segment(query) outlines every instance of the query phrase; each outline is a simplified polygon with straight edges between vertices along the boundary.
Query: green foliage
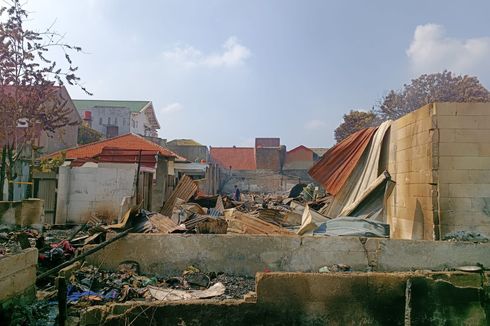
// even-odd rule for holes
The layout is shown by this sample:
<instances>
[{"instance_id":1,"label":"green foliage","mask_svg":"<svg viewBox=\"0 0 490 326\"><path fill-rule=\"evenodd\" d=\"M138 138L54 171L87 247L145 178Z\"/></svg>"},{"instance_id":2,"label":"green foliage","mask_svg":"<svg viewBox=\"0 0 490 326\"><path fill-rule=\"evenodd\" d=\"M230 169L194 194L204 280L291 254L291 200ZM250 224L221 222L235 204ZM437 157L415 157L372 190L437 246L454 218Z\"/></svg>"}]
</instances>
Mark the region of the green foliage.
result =
<instances>
[{"instance_id":1,"label":"green foliage","mask_svg":"<svg viewBox=\"0 0 490 326\"><path fill-rule=\"evenodd\" d=\"M65 152L61 152L61 153L53 157L41 159L40 163L39 168L42 172L47 172L54 171L64 163L66 158L66 154Z\"/></svg>"},{"instance_id":2,"label":"green foliage","mask_svg":"<svg viewBox=\"0 0 490 326\"><path fill-rule=\"evenodd\" d=\"M100 140L103 139L103 134L89 127L84 124L83 124L79 127L78 132L78 143L79 145L83 145L95 142Z\"/></svg>"},{"instance_id":3,"label":"green foliage","mask_svg":"<svg viewBox=\"0 0 490 326\"><path fill-rule=\"evenodd\" d=\"M345 120L334 130L336 142L340 142L346 138L350 135L360 130L376 125L376 114L371 111L366 112L362 111L352 110L348 114L344 114L343 119Z\"/></svg>"}]
</instances>

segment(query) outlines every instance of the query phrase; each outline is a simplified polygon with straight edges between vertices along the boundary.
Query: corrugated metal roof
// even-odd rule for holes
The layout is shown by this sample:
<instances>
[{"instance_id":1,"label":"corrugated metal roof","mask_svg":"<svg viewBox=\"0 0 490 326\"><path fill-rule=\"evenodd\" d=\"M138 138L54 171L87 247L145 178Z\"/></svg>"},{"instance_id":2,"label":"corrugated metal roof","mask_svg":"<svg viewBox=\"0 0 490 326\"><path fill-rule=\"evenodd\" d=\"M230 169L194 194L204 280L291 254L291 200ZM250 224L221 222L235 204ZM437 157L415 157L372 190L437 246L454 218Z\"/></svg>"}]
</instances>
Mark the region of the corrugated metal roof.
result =
<instances>
[{"instance_id":1,"label":"corrugated metal roof","mask_svg":"<svg viewBox=\"0 0 490 326\"><path fill-rule=\"evenodd\" d=\"M351 135L344 140L327 151L324 155L308 172L312 178L323 185L327 192L335 196L342 187L354 169L373 136L377 128L368 128L359 131Z\"/></svg>"},{"instance_id":2,"label":"corrugated metal roof","mask_svg":"<svg viewBox=\"0 0 490 326\"><path fill-rule=\"evenodd\" d=\"M197 191L198 187L192 179L185 175L179 182L177 186L163 206L161 212L164 216L171 217L173 210L177 197L187 202Z\"/></svg>"},{"instance_id":3,"label":"corrugated metal roof","mask_svg":"<svg viewBox=\"0 0 490 326\"><path fill-rule=\"evenodd\" d=\"M143 166L149 167L154 169L157 161L156 158L159 152L154 150L153 151L141 150L135 150L118 148L114 148L106 147L101 152L98 157L98 162L109 163L136 163L140 162L142 167Z\"/></svg>"},{"instance_id":4,"label":"corrugated metal roof","mask_svg":"<svg viewBox=\"0 0 490 326\"><path fill-rule=\"evenodd\" d=\"M100 107L124 107L130 109L131 112L140 112L147 106L152 103L149 101L135 101L113 100L83 100L77 99L72 101L73 102L78 111L79 110Z\"/></svg>"}]
</instances>

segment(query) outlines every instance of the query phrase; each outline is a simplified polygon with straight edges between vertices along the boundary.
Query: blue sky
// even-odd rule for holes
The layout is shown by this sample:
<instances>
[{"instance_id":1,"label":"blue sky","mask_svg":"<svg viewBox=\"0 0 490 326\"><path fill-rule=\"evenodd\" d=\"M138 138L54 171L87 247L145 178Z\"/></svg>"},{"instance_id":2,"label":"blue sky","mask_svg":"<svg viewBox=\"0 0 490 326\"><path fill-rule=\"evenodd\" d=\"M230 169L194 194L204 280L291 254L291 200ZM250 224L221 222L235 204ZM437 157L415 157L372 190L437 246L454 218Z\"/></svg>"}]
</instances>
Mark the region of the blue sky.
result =
<instances>
[{"instance_id":1,"label":"blue sky","mask_svg":"<svg viewBox=\"0 0 490 326\"><path fill-rule=\"evenodd\" d=\"M79 74L95 99L152 100L162 126L160 138L191 138L211 146L252 145L254 137L280 137L289 149L301 144L313 147L326 147L334 144L333 131L342 120L342 115L352 109L370 109L388 90L401 88L403 84L422 73L438 72L446 68L457 73L477 75L486 88L490 87L490 40L489 1L443 1L404 1L248 0L244 1L216 0L129 1L119 0L29 0L26 8L31 12L29 25L38 30L55 22L55 30L66 34L66 41L82 46L86 54L78 54L73 58L80 67ZM72 98L88 98L75 88L68 88Z\"/></svg>"}]
</instances>

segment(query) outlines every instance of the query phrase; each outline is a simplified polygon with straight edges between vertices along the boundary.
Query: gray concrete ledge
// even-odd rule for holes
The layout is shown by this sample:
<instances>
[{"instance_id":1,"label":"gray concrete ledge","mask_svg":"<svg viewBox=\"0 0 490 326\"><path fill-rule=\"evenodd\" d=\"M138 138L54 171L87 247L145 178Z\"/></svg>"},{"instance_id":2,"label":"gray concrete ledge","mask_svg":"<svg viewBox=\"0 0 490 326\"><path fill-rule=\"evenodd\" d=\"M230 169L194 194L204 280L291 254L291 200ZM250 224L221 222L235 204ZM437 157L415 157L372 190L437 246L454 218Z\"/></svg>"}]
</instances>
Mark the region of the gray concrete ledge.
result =
<instances>
[{"instance_id":1,"label":"gray concrete ledge","mask_svg":"<svg viewBox=\"0 0 490 326\"><path fill-rule=\"evenodd\" d=\"M254 276L256 272L270 271L293 272L317 272L320 267L335 264L346 264L351 266L354 271L394 271L433 270L440 271L466 265L474 265L479 263L490 268L490 243L451 242L353 238L349 237L316 237L241 235L193 235L129 234L128 236L110 245L87 258L88 262L107 269L115 269L120 262L127 260L133 260L140 263L142 272L164 275L179 273L189 265L193 265L204 271L223 272L238 275Z\"/></svg>"}]
</instances>

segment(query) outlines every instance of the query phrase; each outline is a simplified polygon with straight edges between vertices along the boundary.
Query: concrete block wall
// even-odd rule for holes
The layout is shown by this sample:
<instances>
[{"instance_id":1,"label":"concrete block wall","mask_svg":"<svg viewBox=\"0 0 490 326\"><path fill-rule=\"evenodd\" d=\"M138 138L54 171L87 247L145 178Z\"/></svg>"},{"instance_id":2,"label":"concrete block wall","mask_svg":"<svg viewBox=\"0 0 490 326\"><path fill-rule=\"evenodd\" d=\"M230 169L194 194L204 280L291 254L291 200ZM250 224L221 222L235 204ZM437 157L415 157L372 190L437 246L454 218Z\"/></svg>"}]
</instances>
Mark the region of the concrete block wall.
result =
<instances>
[{"instance_id":1,"label":"concrete block wall","mask_svg":"<svg viewBox=\"0 0 490 326\"><path fill-rule=\"evenodd\" d=\"M436 238L434 225L437 224L437 199L437 190L433 178L433 105L428 105L393 122L389 133L390 140L388 170L396 185L388 201L387 216L388 221L391 225L391 238L397 238L418 240L422 239L431 240Z\"/></svg>"},{"instance_id":2,"label":"concrete block wall","mask_svg":"<svg viewBox=\"0 0 490 326\"><path fill-rule=\"evenodd\" d=\"M438 186L439 200L439 213L441 237L453 231L463 230L479 232L490 237L490 103L434 103L434 110L436 126L438 132L437 143L437 151L435 155L439 159L434 162L437 170L434 177Z\"/></svg>"},{"instance_id":3,"label":"concrete block wall","mask_svg":"<svg viewBox=\"0 0 490 326\"><path fill-rule=\"evenodd\" d=\"M57 197L56 220L56 224L77 223L85 223L93 214L100 217L105 217L110 221L115 220L119 213L120 206L124 198L133 196L136 170L136 164L124 164L100 163L98 167L78 167L74 168L66 167L60 167L59 172Z\"/></svg>"},{"instance_id":4,"label":"concrete block wall","mask_svg":"<svg viewBox=\"0 0 490 326\"><path fill-rule=\"evenodd\" d=\"M472 231L481 233L486 236L490 236L490 103L433 103L425 106L393 122L390 133L389 158L388 170L396 184L395 188L388 201L388 221L391 225L391 234L392 238L413 239L442 239L449 233L455 231Z\"/></svg>"},{"instance_id":5,"label":"concrete block wall","mask_svg":"<svg viewBox=\"0 0 490 326\"><path fill-rule=\"evenodd\" d=\"M0 259L0 316L2 310L5 309L16 300L27 301L35 300L36 265L37 266L38 251L34 248L30 248L16 254Z\"/></svg>"},{"instance_id":6,"label":"concrete block wall","mask_svg":"<svg viewBox=\"0 0 490 326\"><path fill-rule=\"evenodd\" d=\"M89 263L102 268L116 270L119 263L128 260L133 260L139 263L142 272L163 275L173 275L181 273L187 266L192 265L206 272L223 272L235 275L253 276L257 273L265 270L287 272L317 272L321 267L336 264L347 264L355 271L376 271L385 272L423 270L439 271L456 268L460 266L481 264L490 267L490 243L482 243L434 241L421 241L382 239L366 239L349 237L275 236L249 235L190 235L130 234L86 258Z\"/></svg>"}]
</instances>

